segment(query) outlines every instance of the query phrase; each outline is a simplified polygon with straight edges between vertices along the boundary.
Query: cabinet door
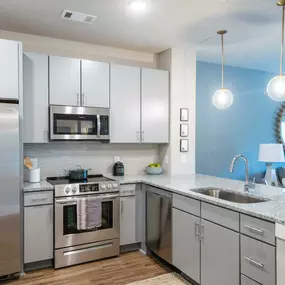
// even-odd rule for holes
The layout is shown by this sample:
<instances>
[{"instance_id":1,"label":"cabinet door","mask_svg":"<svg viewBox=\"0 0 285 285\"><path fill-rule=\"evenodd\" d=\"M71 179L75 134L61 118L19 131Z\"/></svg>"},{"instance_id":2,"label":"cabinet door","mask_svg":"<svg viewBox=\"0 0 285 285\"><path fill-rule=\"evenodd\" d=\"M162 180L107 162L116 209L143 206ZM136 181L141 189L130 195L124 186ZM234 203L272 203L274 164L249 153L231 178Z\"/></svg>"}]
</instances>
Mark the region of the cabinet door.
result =
<instances>
[{"instance_id":1,"label":"cabinet door","mask_svg":"<svg viewBox=\"0 0 285 285\"><path fill-rule=\"evenodd\" d=\"M224 285L240 285L240 269L239 238L239 234L235 232L222 227L202 219L201 222L201 285L211 285L215 284Z\"/></svg>"},{"instance_id":2,"label":"cabinet door","mask_svg":"<svg viewBox=\"0 0 285 285\"><path fill-rule=\"evenodd\" d=\"M24 53L23 59L24 79L24 120L23 124L24 128L24 143L48 143L48 56L46 55L34 53Z\"/></svg>"},{"instance_id":3,"label":"cabinet door","mask_svg":"<svg viewBox=\"0 0 285 285\"><path fill-rule=\"evenodd\" d=\"M176 267L192 279L198 283L200 283L200 239L199 234L200 218L196 217L192 215L173 208L173 265Z\"/></svg>"},{"instance_id":4,"label":"cabinet door","mask_svg":"<svg viewBox=\"0 0 285 285\"><path fill-rule=\"evenodd\" d=\"M80 106L80 60L78 59L50 56L49 60L50 60L49 68L50 78L50 104L55 105L61 105Z\"/></svg>"},{"instance_id":5,"label":"cabinet door","mask_svg":"<svg viewBox=\"0 0 285 285\"><path fill-rule=\"evenodd\" d=\"M121 204L121 215L120 234L120 245L124 245L136 243L136 201L135 196L131 196L129 197L122 197L120 198Z\"/></svg>"},{"instance_id":6,"label":"cabinet door","mask_svg":"<svg viewBox=\"0 0 285 285\"><path fill-rule=\"evenodd\" d=\"M110 138L111 143L140 143L140 69L136 67L123 66L115 65L111 65L111 74L110 83L111 87L110 94L111 120L110 124L111 128L110 134L111 140Z\"/></svg>"},{"instance_id":7,"label":"cabinet door","mask_svg":"<svg viewBox=\"0 0 285 285\"><path fill-rule=\"evenodd\" d=\"M44 205L46 206L25 207L24 210L24 263L28 263L33 262L51 259L53 258L53 205Z\"/></svg>"},{"instance_id":8,"label":"cabinet door","mask_svg":"<svg viewBox=\"0 0 285 285\"><path fill-rule=\"evenodd\" d=\"M0 76L1 80L0 89L0 98L7 99L19 99L19 43L17 42L5 40L0 40Z\"/></svg>"},{"instance_id":9,"label":"cabinet door","mask_svg":"<svg viewBox=\"0 0 285 285\"><path fill-rule=\"evenodd\" d=\"M109 108L109 98L110 94L109 89L109 64L107 63L91 61L85 60L81 60L82 72L82 106L91 107L98 107Z\"/></svg>"},{"instance_id":10,"label":"cabinet door","mask_svg":"<svg viewBox=\"0 0 285 285\"><path fill-rule=\"evenodd\" d=\"M142 93L142 142L147 143L169 143L169 72L167 71L146 69L142 69L142 89L141 87Z\"/></svg>"}]
</instances>

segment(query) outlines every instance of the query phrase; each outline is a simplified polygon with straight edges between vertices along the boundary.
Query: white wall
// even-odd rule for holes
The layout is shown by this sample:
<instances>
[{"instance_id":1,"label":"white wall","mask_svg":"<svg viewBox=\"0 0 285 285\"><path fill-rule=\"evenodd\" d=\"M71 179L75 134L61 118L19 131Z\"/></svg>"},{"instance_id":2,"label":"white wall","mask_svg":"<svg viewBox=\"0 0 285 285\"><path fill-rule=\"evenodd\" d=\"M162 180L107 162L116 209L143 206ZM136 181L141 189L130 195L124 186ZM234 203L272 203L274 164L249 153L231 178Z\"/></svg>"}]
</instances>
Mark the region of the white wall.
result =
<instances>
[{"instance_id":1,"label":"white wall","mask_svg":"<svg viewBox=\"0 0 285 285\"><path fill-rule=\"evenodd\" d=\"M183 50L174 48L159 54L157 59L159 68L163 69L170 70L170 133L170 145L160 147L160 158L163 163L166 170L172 175L179 174L177 175L191 174L195 173L195 127L196 91L196 53L194 49ZM187 139L189 140L189 151L186 153L180 153L180 123L180 108L189 108L189 121L185 123L189 124L189 135Z\"/></svg>"},{"instance_id":2,"label":"white wall","mask_svg":"<svg viewBox=\"0 0 285 285\"><path fill-rule=\"evenodd\" d=\"M104 144L93 142L54 142L47 144L24 144L24 155L33 158L38 158L38 166L41 170L41 178L44 179L50 176L59 176L66 175L64 169L75 169L77 164L81 165L84 168L92 168L92 173L106 173L111 174L114 161L114 156L119 156L124 164L126 174L139 174L144 173L146 165L159 161L159 155L158 146L154 145L117 144ZM28 178L26 169L25 174L25 181Z\"/></svg>"},{"instance_id":3,"label":"white wall","mask_svg":"<svg viewBox=\"0 0 285 285\"><path fill-rule=\"evenodd\" d=\"M45 37L33 35L0 30L0 38L19 41L23 42L23 50L29 52L35 52L53 55L80 58L110 62L114 63L138 66L143 67L156 68L156 55L151 53L142 52L97 45L78 42Z\"/></svg>"}]
</instances>

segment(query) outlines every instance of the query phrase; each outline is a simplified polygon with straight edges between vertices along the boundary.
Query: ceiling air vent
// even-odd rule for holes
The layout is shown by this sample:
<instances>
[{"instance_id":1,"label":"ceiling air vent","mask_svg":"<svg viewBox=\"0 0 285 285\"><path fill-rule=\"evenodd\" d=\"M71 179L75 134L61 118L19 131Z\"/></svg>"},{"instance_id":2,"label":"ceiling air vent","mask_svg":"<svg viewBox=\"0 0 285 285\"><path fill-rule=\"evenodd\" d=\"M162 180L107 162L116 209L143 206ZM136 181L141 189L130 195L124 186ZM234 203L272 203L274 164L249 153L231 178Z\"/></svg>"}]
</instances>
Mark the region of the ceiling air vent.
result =
<instances>
[{"instance_id":1,"label":"ceiling air vent","mask_svg":"<svg viewBox=\"0 0 285 285\"><path fill-rule=\"evenodd\" d=\"M91 24L97 19L97 16L90 15L82 13L70 11L68 10L64 10L61 16L62 19L65 19L74 21L82 23Z\"/></svg>"}]
</instances>

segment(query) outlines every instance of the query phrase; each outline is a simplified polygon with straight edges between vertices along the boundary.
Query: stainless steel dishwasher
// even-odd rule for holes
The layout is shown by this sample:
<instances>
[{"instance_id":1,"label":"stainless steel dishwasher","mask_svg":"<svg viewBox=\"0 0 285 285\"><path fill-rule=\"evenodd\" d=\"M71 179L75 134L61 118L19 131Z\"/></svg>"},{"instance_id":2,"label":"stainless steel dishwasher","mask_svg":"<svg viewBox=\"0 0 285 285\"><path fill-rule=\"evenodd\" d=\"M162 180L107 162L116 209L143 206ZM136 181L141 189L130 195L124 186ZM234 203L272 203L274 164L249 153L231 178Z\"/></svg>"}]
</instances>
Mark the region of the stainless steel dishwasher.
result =
<instances>
[{"instance_id":1,"label":"stainless steel dishwasher","mask_svg":"<svg viewBox=\"0 0 285 285\"><path fill-rule=\"evenodd\" d=\"M146 189L146 246L148 250L154 253L160 257L164 260L171 264L172 262L172 194L166 191L160 190L160 189L148 186Z\"/></svg>"}]
</instances>

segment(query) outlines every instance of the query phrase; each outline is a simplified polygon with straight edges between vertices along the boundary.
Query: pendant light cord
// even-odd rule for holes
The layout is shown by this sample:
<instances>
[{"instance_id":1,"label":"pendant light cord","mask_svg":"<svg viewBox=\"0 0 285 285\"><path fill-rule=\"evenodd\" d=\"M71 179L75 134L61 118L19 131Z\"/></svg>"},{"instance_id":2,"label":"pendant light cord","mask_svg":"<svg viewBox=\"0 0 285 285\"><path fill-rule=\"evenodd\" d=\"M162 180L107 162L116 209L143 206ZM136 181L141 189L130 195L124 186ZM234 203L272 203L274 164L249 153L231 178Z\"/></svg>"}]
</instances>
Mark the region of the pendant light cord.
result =
<instances>
[{"instance_id":1,"label":"pendant light cord","mask_svg":"<svg viewBox=\"0 0 285 285\"><path fill-rule=\"evenodd\" d=\"M222 88L224 88L224 36L222 33L221 37L222 53Z\"/></svg>"},{"instance_id":2,"label":"pendant light cord","mask_svg":"<svg viewBox=\"0 0 285 285\"><path fill-rule=\"evenodd\" d=\"M282 6L282 39L281 48L280 65L280 75L283 75L283 68L284 52L284 30L285 14L285 6Z\"/></svg>"}]
</instances>

